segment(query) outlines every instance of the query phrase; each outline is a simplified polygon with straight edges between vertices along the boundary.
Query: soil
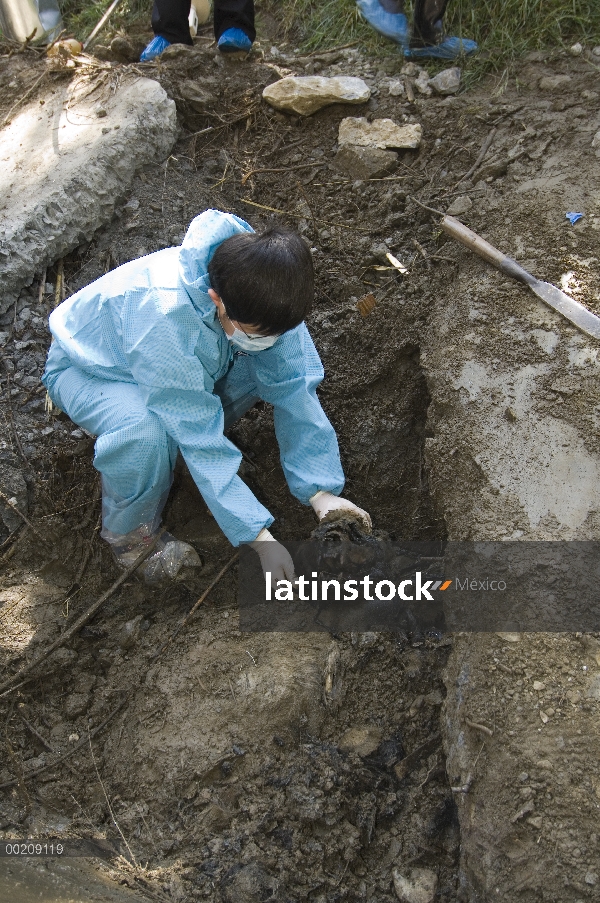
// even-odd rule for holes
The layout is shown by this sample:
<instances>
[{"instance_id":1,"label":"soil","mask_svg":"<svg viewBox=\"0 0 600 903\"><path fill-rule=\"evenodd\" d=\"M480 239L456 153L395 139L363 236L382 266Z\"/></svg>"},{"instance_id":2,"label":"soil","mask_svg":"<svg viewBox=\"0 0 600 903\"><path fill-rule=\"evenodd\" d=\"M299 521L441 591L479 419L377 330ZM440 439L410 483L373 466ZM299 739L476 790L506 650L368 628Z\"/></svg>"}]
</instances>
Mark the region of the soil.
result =
<instances>
[{"instance_id":1,"label":"soil","mask_svg":"<svg viewBox=\"0 0 600 903\"><path fill-rule=\"evenodd\" d=\"M5 750L0 775L0 828L3 838L51 835L105 837L125 858L88 866L114 882L111 899L213 900L217 903L395 901L392 869L431 868L438 876L436 900L584 900L599 898L597 697L584 695L600 664L594 638L531 636L520 647L497 638L241 634L237 627L235 566L226 573L189 625L157 656L184 616L232 554L182 463L164 516L168 530L196 545L205 562L202 571L163 589L128 580L75 637L51 656L18 691L0 697ZM457 97L420 96L412 103L389 94L389 79L400 77L401 59L369 60L356 48L303 58L284 46L240 60L223 59L202 37L193 48L176 48L142 71L158 79L177 104L183 135L166 163L142 169L111 223L62 261L67 296L122 262L180 242L192 217L209 206L234 211L258 230L275 221L298 227L312 245L317 276L317 302L308 323L327 372L319 396L338 433L350 499L369 510L376 527L394 538L497 538L507 519L475 505L483 465L457 449L464 428L452 396L464 360L444 367L445 344L460 348L470 339L484 360L512 363L515 340L502 321L523 324L534 308L539 335L518 346L517 363L532 367L553 329L577 345L577 334L508 282L439 234L435 218L411 197L439 210L468 195L467 223L541 277L567 286L600 314L597 239L600 211L592 136L600 128L598 67L586 55L532 54L507 83L490 82ZM100 506L92 440L56 410L48 413L39 380L48 346L47 316L55 301L56 267L22 293L14 310L2 318L5 434L0 444L0 485L30 518L36 533L3 505L1 619L3 673L7 678L43 651L119 576L98 534ZM229 434L244 453L241 475L276 518L276 534L283 539L304 539L314 527L313 514L290 497L281 471L270 409L259 404ZM334 164L339 122L349 114L423 124L421 149L401 153L393 175L355 181ZM308 118L275 112L260 100L261 89L283 73L361 75L375 90L366 108L330 107ZM560 724L563 745L536 756L516 739L500 755L492 697L507 700L502 730L539 700L528 680L543 680L558 716L567 690L572 708ZM492 669L470 697L468 718L491 725L493 741L484 733L458 751L456 688L469 641L473 666ZM563 423L582 417L593 427L585 453L597 454L597 418L553 372L540 374L550 407L564 402ZM517 830L538 832L497 853L504 808L560 792L560 803L539 811L553 828L545 835L532 807L516 820ZM568 536L550 512L536 534L514 499L508 506L512 530L525 538L597 537L594 517L571 523ZM42 63L32 53L0 58L1 83L22 91ZM492 146L474 177L461 181L493 128ZM375 739L368 751L347 738L353 728L366 728ZM536 856L553 867L517 876L515 862L530 866ZM355 305L369 291L378 301L366 318ZM386 249L407 265L405 277L387 265ZM27 880L15 872L6 874L27 902ZM584 372L577 381L595 398L597 378ZM561 764L560 791L549 789L547 774ZM575 227L563 217L567 210L586 213ZM264 21L265 33L277 42L276 24ZM488 795L482 815L477 781Z\"/></svg>"}]
</instances>

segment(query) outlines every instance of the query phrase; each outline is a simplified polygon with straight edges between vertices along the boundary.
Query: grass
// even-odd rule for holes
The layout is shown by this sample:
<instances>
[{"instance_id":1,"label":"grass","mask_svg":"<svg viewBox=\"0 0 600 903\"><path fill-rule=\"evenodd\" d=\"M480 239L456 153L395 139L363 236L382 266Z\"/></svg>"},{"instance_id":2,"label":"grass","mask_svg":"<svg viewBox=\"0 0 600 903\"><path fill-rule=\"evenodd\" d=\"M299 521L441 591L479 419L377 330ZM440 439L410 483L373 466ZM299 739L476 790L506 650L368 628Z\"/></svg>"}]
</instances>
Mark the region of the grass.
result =
<instances>
[{"instance_id":1,"label":"grass","mask_svg":"<svg viewBox=\"0 0 600 903\"><path fill-rule=\"evenodd\" d=\"M86 38L109 7L111 0L65 0L59 0L65 28L71 34L80 40ZM150 20L152 4L151 0L122 0L109 19L107 24L98 37L97 43L105 43L106 37L112 37L119 30L126 31L135 22L142 20L150 27Z\"/></svg>"},{"instance_id":2,"label":"grass","mask_svg":"<svg viewBox=\"0 0 600 903\"><path fill-rule=\"evenodd\" d=\"M577 41L589 46L600 45L600 0L450 0L445 19L448 33L475 39L481 51L465 62L467 82L473 82L488 71L503 71L526 52L568 46ZM357 41L362 50L374 56L399 59L396 44L378 35L361 16L354 0L263 0L264 7L275 20L281 23L282 32L290 43L308 52ZM60 0L66 29L80 39L86 37L109 5L109 0ZM121 0L99 40L102 44L118 30L125 32L134 23L150 24L151 0ZM412 0L407 0L406 8L410 17Z\"/></svg>"},{"instance_id":3,"label":"grass","mask_svg":"<svg viewBox=\"0 0 600 903\"><path fill-rule=\"evenodd\" d=\"M445 25L449 34L476 39L481 51L465 61L471 81L488 71L501 71L528 51L569 46L577 41L589 46L600 45L600 0L450 0L445 18ZM364 49L379 56L397 54L396 45L377 35L359 14L354 0L267 0L270 13L281 21L290 39L306 50L324 49L357 40ZM407 1L406 8L410 17L412 3Z\"/></svg>"}]
</instances>

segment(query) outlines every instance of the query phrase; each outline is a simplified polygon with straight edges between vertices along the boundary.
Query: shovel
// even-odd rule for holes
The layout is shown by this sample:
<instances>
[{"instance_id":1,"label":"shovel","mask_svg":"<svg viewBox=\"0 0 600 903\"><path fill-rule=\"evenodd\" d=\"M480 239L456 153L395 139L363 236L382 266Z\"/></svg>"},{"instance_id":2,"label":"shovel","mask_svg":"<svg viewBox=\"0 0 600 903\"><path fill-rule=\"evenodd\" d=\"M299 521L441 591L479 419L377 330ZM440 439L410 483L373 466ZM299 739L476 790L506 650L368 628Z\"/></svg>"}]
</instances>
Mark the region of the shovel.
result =
<instances>
[{"instance_id":1,"label":"shovel","mask_svg":"<svg viewBox=\"0 0 600 903\"><path fill-rule=\"evenodd\" d=\"M440 225L443 230L490 263L506 275L530 287L539 298L590 337L600 340L600 318L589 311L581 304L551 284L538 280L519 265L516 261L505 255L452 216L444 215Z\"/></svg>"}]
</instances>

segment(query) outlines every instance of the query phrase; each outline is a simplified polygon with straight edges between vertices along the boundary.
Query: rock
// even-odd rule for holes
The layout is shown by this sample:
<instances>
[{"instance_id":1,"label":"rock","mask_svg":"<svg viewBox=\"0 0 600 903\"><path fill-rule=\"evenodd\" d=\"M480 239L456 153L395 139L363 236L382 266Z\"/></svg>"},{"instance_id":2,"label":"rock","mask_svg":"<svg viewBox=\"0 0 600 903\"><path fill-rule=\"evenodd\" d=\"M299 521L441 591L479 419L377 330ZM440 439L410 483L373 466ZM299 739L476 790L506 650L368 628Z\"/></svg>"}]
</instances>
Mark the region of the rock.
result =
<instances>
[{"instance_id":1,"label":"rock","mask_svg":"<svg viewBox=\"0 0 600 903\"><path fill-rule=\"evenodd\" d=\"M401 74L412 78L416 78L419 74L419 67L413 62L409 62L404 64L401 70Z\"/></svg>"},{"instance_id":2,"label":"rock","mask_svg":"<svg viewBox=\"0 0 600 903\"><path fill-rule=\"evenodd\" d=\"M521 641L521 634L516 632L497 632L496 635L500 638L506 642L513 643L517 643Z\"/></svg>"},{"instance_id":3,"label":"rock","mask_svg":"<svg viewBox=\"0 0 600 903\"><path fill-rule=\"evenodd\" d=\"M595 56L600 57L600 45L595 47L592 50L592 54Z\"/></svg>"},{"instance_id":4,"label":"rock","mask_svg":"<svg viewBox=\"0 0 600 903\"><path fill-rule=\"evenodd\" d=\"M0 462L0 489L3 493L23 514L27 515L28 509L27 487L23 476L19 470L4 462ZM22 519L11 507L0 500L0 517L10 534L23 524Z\"/></svg>"},{"instance_id":5,"label":"rock","mask_svg":"<svg viewBox=\"0 0 600 903\"><path fill-rule=\"evenodd\" d=\"M571 77L567 75L556 75L554 76L546 76L539 79L538 86L540 90L554 91L565 86L571 82Z\"/></svg>"},{"instance_id":6,"label":"rock","mask_svg":"<svg viewBox=\"0 0 600 903\"><path fill-rule=\"evenodd\" d=\"M82 693L75 693L68 695L65 701L64 709L66 717L71 720L84 714L88 708L89 698L88 694Z\"/></svg>"},{"instance_id":7,"label":"rock","mask_svg":"<svg viewBox=\"0 0 600 903\"><path fill-rule=\"evenodd\" d=\"M381 242L377 242L372 244L369 250L369 255L370 255L368 263L371 263L374 259L385 265L389 265L389 261L387 257L389 249L385 243Z\"/></svg>"},{"instance_id":8,"label":"rock","mask_svg":"<svg viewBox=\"0 0 600 903\"><path fill-rule=\"evenodd\" d=\"M210 803L203 811L199 819L199 821L204 829L211 833L217 833L226 829L229 825L233 817L233 813L214 803Z\"/></svg>"},{"instance_id":9,"label":"rock","mask_svg":"<svg viewBox=\"0 0 600 903\"><path fill-rule=\"evenodd\" d=\"M533 684L533 689L536 691L543 691L545 688L545 683L541 681L534 681Z\"/></svg>"},{"instance_id":10,"label":"rock","mask_svg":"<svg viewBox=\"0 0 600 903\"><path fill-rule=\"evenodd\" d=\"M338 135L338 143L340 147L350 145L383 149L415 149L419 147L422 136L422 128L420 124L414 124L399 126L390 119L381 119L370 122L365 118L345 118L340 123Z\"/></svg>"},{"instance_id":11,"label":"rock","mask_svg":"<svg viewBox=\"0 0 600 903\"><path fill-rule=\"evenodd\" d=\"M355 753L362 757L367 756L374 752L382 741L383 733L378 727L370 726L359 726L348 729L342 736L339 743L339 747L341 751L346 753L351 752Z\"/></svg>"},{"instance_id":12,"label":"rock","mask_svg":"<svg viewBox=\"0 0 600 903\"><path fill-rule=\"evenodd\" d=\"M266 87L261 95L271 105L277 109L288 111L307 116L326 106L336 103L363 104L370 99L370 90L364 81L360 78L345 76L330 78L319 76L288 76Z\"/></svg>"},{"instance_id":13,"label":"rock","mask_svg":"<svg viewBox=\"0 0 600 903\"><path fill-rule=\"evenodd\" d=\"M462 215L468 212L473 205L471 200L467 195L456 197L447 209L447 214L454 216Z\"/></svg>"},{"instance_id":14,"label":"rock","mask_svg":"<svg viewBox=\"0 0 600 903\"><path fill-rule=\"evenodd\" d=\"M600 130L596 132L592 141L592 148L594 148L596 152L596 156L600 157Z\"/></svg>"},{"instance_id":15,"label":"rock","mask_svg":"<svg viewBox=\"0 0 600 903\"><path fill-rule=\"evenodd\" d=\"M461 76L461 69L458 67L453 67L442 71L433 78L429 80L429 84L439 95L448 95L455 94L458 90L460 86Z\"/></svg>"},{"instance_id":16,"label":"rock","mask_svg":"<svg viewBox=\"0 0 600 903\"><path fill-rule=\"evenodd\" d=\"M143 617L142 615L138 615L133 619L125 623L120 632L118 641L121 649L125 650L132 649L136 644L139 638L140 632L140 627Z\"/></svg>"},{"instance_id":17,"label":"rock","mask_svg":"<svg viewBox=\"0 0 600 903\"><path fill-rule=\"evenodd\" d=\"M590 682L586 690L585 694L586 698L595 700L600 701L600 674L596 674L591 677Z\"/></svg>"},{"instance_id":18,"label":"rock","mask_svg":"<svg viewBox=\"0 0 600 903\"><path fill-rule=\"evenodd\" d=\"M262 866L254 861L244 865L235 865L225 873L221 883L221 892L224 903L260 903L264 901L277 899L278 881L267 873Z\"/></svg>"},{"instance_id":19,"label":"rock","mask_svg":"<svg viewBox=\"0 0 600 903\"><path fill-rule=\"evenodd\" d=\"M401 903L432 903L437 889L437 876L432 870L424 868L412 868L407 872L406 876L401 874L398 868L393 870L393 881L396 894Z\"/></svg>"},{"instance_id":20,"label":"rock","mask_svg":"<svg viewBox=\"0 0 600 903\"><path fill-rule=\"evenodd\" d=\"M574 56L580 56L584 49L581 43L577 42L578 43L573 44L569 49L570 54Z\"/></svg>"},{"instance_id":21,"label":"rock","mask_svg":"<svg viewBox=\"0 0 600 903\"><path fill-rule=\"evenodd\" d=\"M598 875L590 871L586 873L584 880L587 885L591 886L595 886L598 882Z\"/></svg>"},{"instance_id":22,"label":"rock","mask_svg":"<svg viewBox=\"0 0 600 903\"><path fill-rule=\"evenodd\" d=\"M190 107L193 112L202 113L215 104L216 100L213 94L206 90L198 83L190 79L184 79L179 86L179 95L186 105Z\"/></svg>"},{"instance_id":23,"label":"rock","mask_svg":"<svg viewBox=\"0 0 600 903\"><path fill-rule=\"evenodd\" d=\"M508 160L500 160L498 161L494 161L480 168L477 174L478 178L484 181L490 178L498 178L503 176L507 173L508 164Z\"/></svg>"},{"instance_id":24,"label":"rock","mask_svg":"<svg viewBox=\"0 0 600 903\"><path fill-rule=\"evenodd\" d=\"M144 165L161 161L169 155L178 134L175 104L156 81L124 75L118 91L113 93L99 89L90 94L77 93L76 83L62 78L47 95L45 105L41 108L37 98L18 108L0 134L0 275L0 315L10 308L24 286L32 282L34 275L92 237L96 231L112 219L117 201L126 194L137 170ZM52 178L48 176L48 161L52 161Z\"/></svg>"},{"instance_id":25,"label":"rock","mask_svg":"<svg viewBox=\"0 0 600 903\"><path fill-rule=\"evenodd\" d=\"M127 63L134 63L139 61L140 51L138 47L134 47L129 40L121 36L117 35L111 42L110 47L112 58L118 62Z\"/></svg>"},{"instance_id":26,"label":"rock","mask_svg":"<svg viewBox=\"0 0 600 903\"><path fill-rule=\"evenodd\" d=\"M398 158L396 152L375 148L346 145L339 149L334 160L334 165L339 169L345 172L353 179L364 180L371 178L378 178L390 173L396 168Z\"/></svg>"},{"instance_id":27,"label":"rock","mask_svg":"<svg viewBox=\"0 0 600 903\"><path fill-rule=\"evenodd\" d=\"M543 820L542 816L534 816L527 819L527 823L531 825L535 828L539 830L542 826Z\"/></svg>"},{"instance_id":28,"label":"rock","mask_svg":"<svg viewBox=\"0 0 600 903\"><path fill-rule=\"evenodd\" d=\"M75 664L78 658L78 654L74 650L62 647L54 651L51 655L48 660L53 667L68 668Z\"/></svg>"},{"instance_id":29,"label":"rock","mask_svg":"<svg viewBox=\"0 0 600 903\"><path fill-rule=\"evenodd\" d=\"M402 96L405 92L404 83L402 79L391 79L382 80L381 88L387 91L390 96L395 97Z\"/></svg>"},{"instance_id":30,"label":"rock","mask_svg":"<svg viewBox=\"0 0 600 903\"><path fill-rule=\"evenodd\" d=\"M430 83L429 76L426 70L421 70L418 77L415 82L415 86L418 91L422 94L429 97L432 93L432 88L430 87Z\"/></svg>"}]
</instances>

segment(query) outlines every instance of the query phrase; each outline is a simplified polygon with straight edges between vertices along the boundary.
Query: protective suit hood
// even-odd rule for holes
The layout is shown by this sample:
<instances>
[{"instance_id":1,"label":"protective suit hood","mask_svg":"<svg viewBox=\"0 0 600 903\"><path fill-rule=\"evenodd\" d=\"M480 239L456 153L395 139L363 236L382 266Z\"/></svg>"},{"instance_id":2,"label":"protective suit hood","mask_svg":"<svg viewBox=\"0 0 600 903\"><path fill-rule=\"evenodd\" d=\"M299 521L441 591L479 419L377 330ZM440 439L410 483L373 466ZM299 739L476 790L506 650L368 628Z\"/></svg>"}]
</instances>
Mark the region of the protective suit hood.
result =
<instances>
[{"instance_id":1,"label":"protective suit hood","mask_svg":"<svg viewBox=\"0 0 600 903\"><path fill-rule=\"evenodd\" d=\"M237 233L254 231L245 221L230 213L209 209L194 218L190 224L179 252L179 277L192 302L201 315L209 314L214 315L214 305L207 293L211 285L207 270L215 250L223 241Z\"/></svg>"}]
</instances>

